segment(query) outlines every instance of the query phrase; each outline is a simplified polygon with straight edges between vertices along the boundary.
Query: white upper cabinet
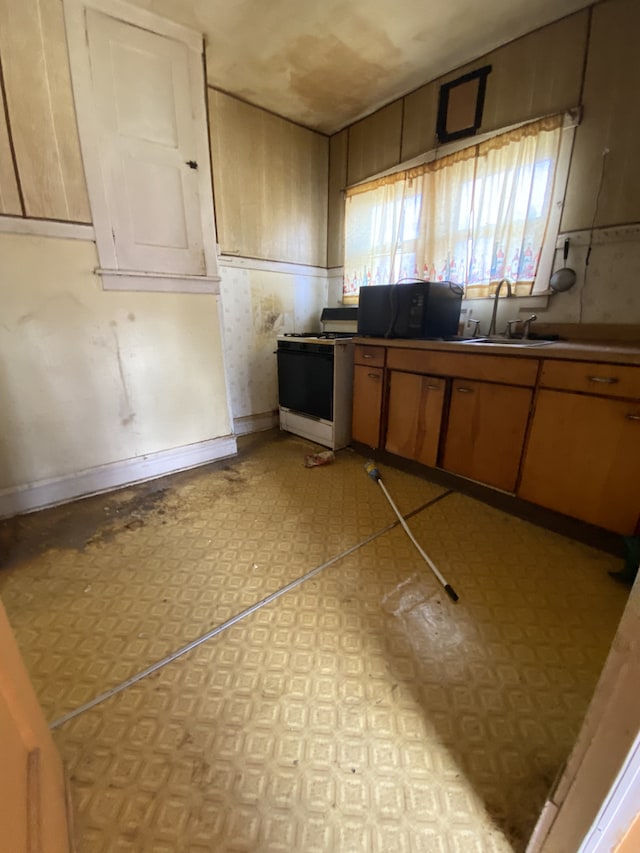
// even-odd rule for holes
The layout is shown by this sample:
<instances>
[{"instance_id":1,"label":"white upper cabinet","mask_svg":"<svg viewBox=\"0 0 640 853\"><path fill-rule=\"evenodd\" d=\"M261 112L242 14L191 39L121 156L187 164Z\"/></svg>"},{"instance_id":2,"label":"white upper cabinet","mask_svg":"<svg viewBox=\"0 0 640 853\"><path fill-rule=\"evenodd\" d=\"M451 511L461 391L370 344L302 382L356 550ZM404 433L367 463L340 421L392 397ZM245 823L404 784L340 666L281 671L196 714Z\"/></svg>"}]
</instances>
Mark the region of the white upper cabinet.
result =
<instances>
[{"instance_id":1,"label":"white upper cabinet","mask_svg":"<svg viewBox=\"0 0 640 853\"><path fill-rule=\"evenodd\" d=\"M104 288L195 291L217 291L218 276L208 143L201 37L157 16L112 0L66 0L72 73L80 133Z\"/></svg>"}]
</instances>

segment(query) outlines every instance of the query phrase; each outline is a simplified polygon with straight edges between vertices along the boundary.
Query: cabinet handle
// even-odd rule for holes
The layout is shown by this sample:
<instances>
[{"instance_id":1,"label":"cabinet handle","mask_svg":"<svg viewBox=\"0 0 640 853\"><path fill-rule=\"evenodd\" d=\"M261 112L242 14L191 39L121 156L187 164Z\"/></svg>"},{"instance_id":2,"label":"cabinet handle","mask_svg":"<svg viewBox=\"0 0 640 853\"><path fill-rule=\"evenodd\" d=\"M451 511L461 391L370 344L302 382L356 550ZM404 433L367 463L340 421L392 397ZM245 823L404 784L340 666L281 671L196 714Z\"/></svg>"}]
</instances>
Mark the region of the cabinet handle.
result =
<instances>
[{"instance_id":1,"label":"cabinet handle","mask_svg":"<svg viewBox=\"0 0 640 853\"><path fill-rule=\"evenodd\" d=\"M439 385L429 384L426 386L427 390L431 390L433 391L437 390L440 390L440 386Z\"/></svg>"},{"instance_id":2,"label":"cabinet handle","mask_svg":"<svg viewBox=\"0 0 640 853\"><path fill-rule=\"evenodd\" d=\"M606 384L615 384L620 380L616 377L608 377L592 376L588 376L588 381L595 383Z\"/></svg>"},{"instance_id":3,"label":"cabinet handle","mask_svg":"<svg viewBox=\"0 0 640 853\"><path fill-rule=\"evenodd\" d=\"M640 421L640 415L634 414L628 414L627 413L626 418L631 421Z\"/></svg>"},{"instance_id":4,"label":"cabinet handle","mask_svg":"<svg viewBox=\"0 0 640 853\"><path fill-rule=\"evenodd\" d=\"M456 388L456 391L460 393L473 393L473 389L467 387L461 386L460 386Z\"/></svg>"},{"instance_id":5,"label":"cabinet handle","mask_svg":"<svg viewBox=\"0 0 640 853\"><path fill-rule=\"evenodd\" d=\"M375 373L368 373L367 376L372 379L379 381L380 379L380 375Z\"/></svg>"},{"instance_id":6,"label":"cabinet handle","mask_svg":"<svg viewBox=\"0 0 640 853\"><path fill-rule=\"evenodd\" d=\"M372 354L363 353L362 356L362 357L366 359L370 359L374 357L373 356Z\"/></svg>"}]
</instances>

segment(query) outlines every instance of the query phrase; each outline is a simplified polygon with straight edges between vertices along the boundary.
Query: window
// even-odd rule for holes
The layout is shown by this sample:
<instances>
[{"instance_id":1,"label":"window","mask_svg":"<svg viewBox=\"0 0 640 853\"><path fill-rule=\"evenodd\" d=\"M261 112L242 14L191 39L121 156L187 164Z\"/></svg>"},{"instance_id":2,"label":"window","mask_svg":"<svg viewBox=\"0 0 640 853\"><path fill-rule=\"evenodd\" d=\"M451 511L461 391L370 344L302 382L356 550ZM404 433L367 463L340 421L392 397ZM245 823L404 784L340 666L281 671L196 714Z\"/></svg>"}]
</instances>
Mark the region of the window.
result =
<instances>
[{"instance_id":1,"label":"window","mask_svg":"<svg viewBox=\"0 0 640 853\"><path fill-rule=\"evenodd\" d=\"M557 175L562 129L561 115L528 124L435 161L347 189L344 288L344 301L356 301L360 287L412 278L453 281L464 286L467 297L489 296L500 278L509 278L517 295L532 292L548 227Z\"/></svg>"}]
</instances>

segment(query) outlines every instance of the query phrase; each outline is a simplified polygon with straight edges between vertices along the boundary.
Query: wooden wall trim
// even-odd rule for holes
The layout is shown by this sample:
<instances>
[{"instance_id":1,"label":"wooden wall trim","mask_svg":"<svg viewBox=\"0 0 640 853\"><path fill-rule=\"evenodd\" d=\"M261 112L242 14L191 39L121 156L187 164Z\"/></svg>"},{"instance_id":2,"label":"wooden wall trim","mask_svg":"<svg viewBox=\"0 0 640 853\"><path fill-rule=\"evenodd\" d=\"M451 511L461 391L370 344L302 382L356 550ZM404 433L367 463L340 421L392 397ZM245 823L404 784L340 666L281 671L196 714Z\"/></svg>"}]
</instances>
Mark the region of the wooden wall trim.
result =
<instances>
[{"instance_id":1,"label":"wooden wall trim","mask_svg":"<svg viewBox=\"0 0 640 853\"><path fill-rule=\"evenodd\" d=\"M95 241L95 235L93 225L80 223L43 219L8 216L0 215L0 233L15 234L90 241Z\"/></svg>"},{"instance_id":2,"label":"wooden wall trim","mask_svg":"<svg viewBox=\"0 0 640 853\"><path fill-rule=\"evenodd\" d=\"M245 257L241 256L219 255L219 267L236 268L281 273L295 275L302 275L311 277L326 278L341 273L342 267L332 268L282 261Z\"/></svg>"},{"instance_id":3,"label":"wooden wall trim","mask_svg":"<svg viewBox=\"0 0 640 853\"><path fill-rule=\"evenodd\" d=\"M587 28L584 53L579 100L579 104L582 105L584 96L586 75L589 55L591 45L591 41L593 18L593 5L588 8Z\"/></svg>"},{"instance_id":4,"label":"wooden wall trim","mask_svg":"<svg viewBox=\"0 0 640 853\"><path fill-rule=\"evenodd\" d=\"M8 107L6 88L1 55L0 58L0 97L3 109L13 170L22 216L26 215L25 201L19 174L16 154L11 125L11 120Z\"/></svg>"}]
</instances>

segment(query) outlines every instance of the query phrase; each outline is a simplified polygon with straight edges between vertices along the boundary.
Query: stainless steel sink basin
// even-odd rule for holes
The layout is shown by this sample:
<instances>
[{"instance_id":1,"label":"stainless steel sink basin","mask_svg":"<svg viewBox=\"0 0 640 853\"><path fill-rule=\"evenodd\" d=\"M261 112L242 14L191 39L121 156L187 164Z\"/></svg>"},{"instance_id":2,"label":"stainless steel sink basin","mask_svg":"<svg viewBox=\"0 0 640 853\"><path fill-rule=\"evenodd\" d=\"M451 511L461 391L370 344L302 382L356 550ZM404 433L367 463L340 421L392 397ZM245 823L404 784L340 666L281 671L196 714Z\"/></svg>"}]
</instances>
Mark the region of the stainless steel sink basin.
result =
<instances>
[{"instance_id":1,"label":"stainless steel sink basin","mask_svg":"<svg viewBox=\"0 0 640 853\"><path fill-rule=\"evenodd\" d=\"M553 343L553 341L543 340L526 340L502 337L479 338L466 340L462 343L469 344L498 345L503 345L526 348L544 346Z\"/></svg>"}]
</instances>

